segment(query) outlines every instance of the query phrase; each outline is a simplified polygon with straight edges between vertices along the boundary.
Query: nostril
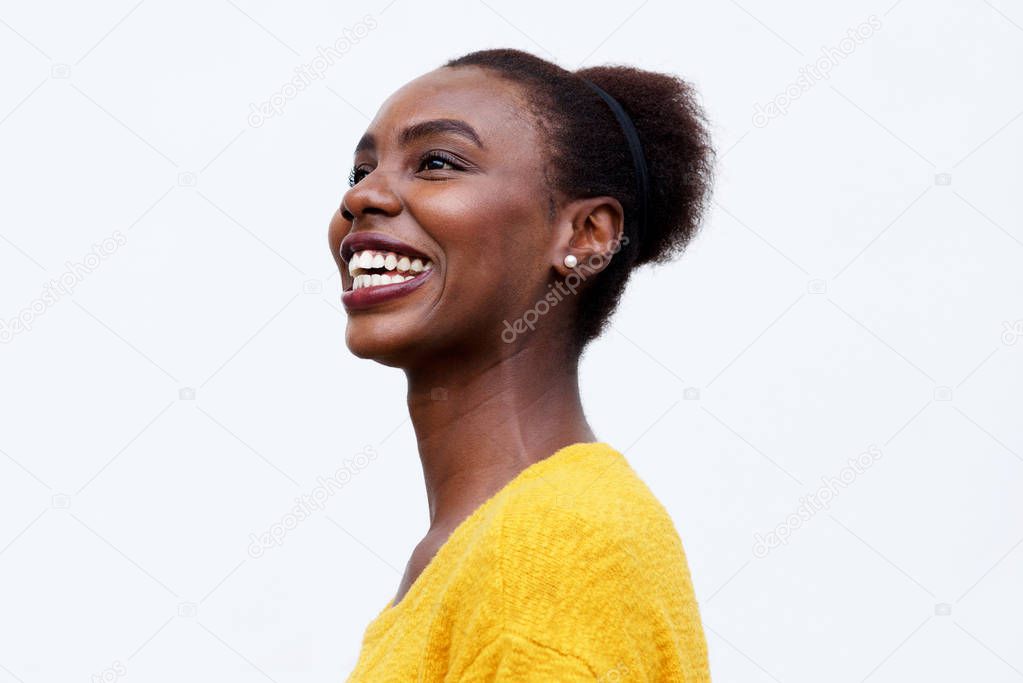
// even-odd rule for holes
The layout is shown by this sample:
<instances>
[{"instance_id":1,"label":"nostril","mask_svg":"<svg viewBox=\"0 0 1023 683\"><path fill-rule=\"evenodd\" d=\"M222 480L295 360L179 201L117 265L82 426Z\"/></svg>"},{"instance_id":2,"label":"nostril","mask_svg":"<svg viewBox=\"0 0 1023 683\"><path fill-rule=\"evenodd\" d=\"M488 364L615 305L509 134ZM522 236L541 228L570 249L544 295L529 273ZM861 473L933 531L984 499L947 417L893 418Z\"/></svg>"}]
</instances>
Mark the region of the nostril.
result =
<instances>
[{"instance_id":1,"label":"nostril","mask_svg":"<svg viewBox=\"0 0 1023 683\"><path fill-rule=\"evenodd\" d=\"M343 218L348 221L354 221L354 215L350 212L343 205L340 207L340 211Z\"/></svg>"}]
</instances>

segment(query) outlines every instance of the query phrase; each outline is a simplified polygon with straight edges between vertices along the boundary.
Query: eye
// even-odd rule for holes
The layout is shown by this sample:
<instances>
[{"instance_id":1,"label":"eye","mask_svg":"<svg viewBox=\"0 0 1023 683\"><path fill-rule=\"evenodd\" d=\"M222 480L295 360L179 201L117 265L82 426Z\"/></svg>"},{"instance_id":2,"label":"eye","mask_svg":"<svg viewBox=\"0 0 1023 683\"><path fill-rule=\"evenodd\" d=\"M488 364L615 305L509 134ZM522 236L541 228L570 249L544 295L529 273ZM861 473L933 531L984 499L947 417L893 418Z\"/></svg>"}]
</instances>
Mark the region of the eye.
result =
<instances>
[{"instance_id":1,"label":"eye","mask_svg":"<svg viewBox=\"0 0 1023 683\"><path fill-rule=\"evenodd\" d=\"M349 175L348 182L350 187L352 187L365 177L370 172L366 168L357 166L352 168Z\"/></svg>"},{"instance_id":2,"label":"eye","mask_svg":"<svg viewBox=\"0 0 1023 683\"><path fill-rule=\"evenodd\" d=\"M451 170L463 170L463 166L453 157L444 153L434 151L427 153L421 158L419 167L416 171ZM452 167L446 170L445 165Z\"/></svg>"}]
</instances>

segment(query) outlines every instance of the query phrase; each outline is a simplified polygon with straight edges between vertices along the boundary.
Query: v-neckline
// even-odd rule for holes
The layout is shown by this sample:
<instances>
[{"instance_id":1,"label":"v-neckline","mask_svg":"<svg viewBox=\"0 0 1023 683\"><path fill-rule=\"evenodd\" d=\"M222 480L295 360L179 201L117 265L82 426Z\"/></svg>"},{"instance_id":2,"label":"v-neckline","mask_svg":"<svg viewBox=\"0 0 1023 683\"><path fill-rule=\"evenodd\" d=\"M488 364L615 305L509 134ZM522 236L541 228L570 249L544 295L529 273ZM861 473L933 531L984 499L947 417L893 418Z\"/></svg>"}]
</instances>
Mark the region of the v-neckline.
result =
<instances>
[{"instance_id":1,"label":"v-neckline","mask_svg":"<svg viewBox=\"0 0 1023 683\"><path fill-rule=\"evenodd\" d=\"M542 471L548 468L562 459L580 451L595 448L614 451L608 443L599 442L575 442L559 449L550 455L531 464L522 470L459 523L440 546L397 604L391 599L367 627L366 634L374 632L393 620L411 600L415 598L432 575L443 562L444 558L461 536L465 534L495 503L500 498L525 481L536 476L540 476Z\"/></svg>"}]
</instances>

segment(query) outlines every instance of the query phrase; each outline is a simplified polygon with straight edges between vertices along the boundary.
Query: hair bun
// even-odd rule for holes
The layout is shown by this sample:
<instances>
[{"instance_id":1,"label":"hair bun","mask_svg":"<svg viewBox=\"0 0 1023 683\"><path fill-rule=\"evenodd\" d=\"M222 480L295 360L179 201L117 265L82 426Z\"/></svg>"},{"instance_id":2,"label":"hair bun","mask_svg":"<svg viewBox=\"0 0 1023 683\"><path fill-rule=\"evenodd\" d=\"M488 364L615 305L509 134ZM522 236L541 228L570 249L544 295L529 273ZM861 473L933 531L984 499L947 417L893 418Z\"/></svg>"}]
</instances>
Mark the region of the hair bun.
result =
<instances>
[{"instance_id":1,"label":"hair bun","mask_svg":"<svg viewBox=\"0 0 1023 683\"><path fill-rule=\"evenodd\" d=\"M475 66L484 68L521 85L550 143L551 181L561 195L570 198L612 196L621 201L625 214L626 235L635 235L641 198L637 190L636 168L625 134L611 107L586 81L597 85L621 105L637 129L648 172L648 192L642 238L626 243L581 295L575 341L577 351L602 332L616 308L631 272L639 265L665 262L682 253L697 231L710 198L714 156L705 116L692 86L674 75L618 65L591 67L572 72L532 54L514 49L491 49L471 53L445 63L447 67Z\"/></svg>"},{"instance_id":2,"label":"hair bun","mask_svg":"<svg viewBox=\"0 0 1023 683\"><path fill-rule=\"evenodd\" d=\"M635 265L665 262L682 253L699 228L709 200L713 179L714 153L705 116L692 86L676 76L624 66L615 65L591 67L575 71L576 75L596 84L613 96L630 115L639 134L650 175L650 194L646 233L638 251Z\"/></svg>"}]
</instances>

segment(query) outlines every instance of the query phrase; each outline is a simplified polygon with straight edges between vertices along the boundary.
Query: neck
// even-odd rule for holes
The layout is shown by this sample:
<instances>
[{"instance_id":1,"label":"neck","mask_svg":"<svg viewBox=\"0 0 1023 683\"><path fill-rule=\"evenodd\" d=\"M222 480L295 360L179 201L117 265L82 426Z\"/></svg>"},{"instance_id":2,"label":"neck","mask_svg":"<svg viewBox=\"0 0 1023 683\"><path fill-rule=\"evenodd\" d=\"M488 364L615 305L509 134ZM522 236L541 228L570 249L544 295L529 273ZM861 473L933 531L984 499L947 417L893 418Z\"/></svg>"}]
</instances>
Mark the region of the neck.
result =
<instances>
[{"instance_id":1,"label":"neck","mask_svg":"<svg viewBox=\"0 0 1023 683\"><path fill-rule=\"evenodd\" d=\"M408 404L424 472L431 531L449 531L526 467L573 443L597 441L584 416L578 388L577 361L562 360L563 356L542 345L536 345L488 362L456 358L430 363L428 368L405 369L408 382Z\"/></svg>"}]
</instances>

